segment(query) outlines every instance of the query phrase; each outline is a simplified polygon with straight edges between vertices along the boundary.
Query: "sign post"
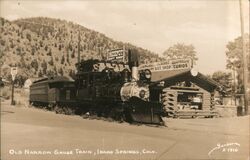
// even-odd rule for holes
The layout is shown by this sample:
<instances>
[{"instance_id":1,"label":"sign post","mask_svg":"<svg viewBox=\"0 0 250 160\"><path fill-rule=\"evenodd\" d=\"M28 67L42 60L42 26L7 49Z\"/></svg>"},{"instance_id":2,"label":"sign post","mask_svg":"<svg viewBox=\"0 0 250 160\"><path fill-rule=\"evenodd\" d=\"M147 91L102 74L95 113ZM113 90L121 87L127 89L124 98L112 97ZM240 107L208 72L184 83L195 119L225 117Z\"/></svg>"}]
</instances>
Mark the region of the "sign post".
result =
<instances>
[{"instance_id":1,"label":"sign post","mask_svg":"<svg viewBox=\"0 0 250 160\"><path fill-rule=\"evenodd\" d=\"M15 105L14 98L14 86L15 78L17 74L17 67L13 67L11 68L12 82L12 88L11 101L11 105Z\"/></svg>"}]
</instances>

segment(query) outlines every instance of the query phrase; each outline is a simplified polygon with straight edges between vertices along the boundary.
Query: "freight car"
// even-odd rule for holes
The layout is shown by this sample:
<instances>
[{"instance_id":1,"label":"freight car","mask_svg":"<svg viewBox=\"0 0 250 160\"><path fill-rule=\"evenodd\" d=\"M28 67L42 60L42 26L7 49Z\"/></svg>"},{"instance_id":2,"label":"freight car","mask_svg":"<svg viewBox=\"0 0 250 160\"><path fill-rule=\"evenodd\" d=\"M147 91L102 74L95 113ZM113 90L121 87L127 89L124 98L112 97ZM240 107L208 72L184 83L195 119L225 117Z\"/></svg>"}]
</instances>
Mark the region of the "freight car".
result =
<instances>
[{"instance_id":1,"label":"freight car","mask_svg":"<svg viewBox=\"0 0 250 160\"><path fill-rule=\"evenodd\" d=\"M61 80L57 79L46 79L35 82L31 87L30 99L33 104L37 105L50 106L48 108L60 113L72 114L71 113L83 115L103 117L110 117L115 120L133 122L156 124L164 124L162 117L165 113L161 103L150 93L151 77L151 72L148 70L138 72L138 52L130 50L128 52L128 63L120 62L115 62L100 60L88 60L76 63L77 70L75 82L70 81L65 79Z\"/></svg>"}]
</instances>

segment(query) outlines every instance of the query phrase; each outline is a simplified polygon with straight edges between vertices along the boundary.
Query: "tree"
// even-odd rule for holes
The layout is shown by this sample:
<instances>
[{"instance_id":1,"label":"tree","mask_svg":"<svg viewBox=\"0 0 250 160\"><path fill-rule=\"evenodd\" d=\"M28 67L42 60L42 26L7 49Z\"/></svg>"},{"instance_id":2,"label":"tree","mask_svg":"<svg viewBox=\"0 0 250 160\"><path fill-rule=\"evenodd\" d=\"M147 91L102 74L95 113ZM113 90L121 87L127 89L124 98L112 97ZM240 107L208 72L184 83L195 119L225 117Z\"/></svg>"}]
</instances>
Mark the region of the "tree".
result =
<instances>
[{"instance_id":1,"label":"tree","mask_svg":"<svg viewBox=\"0 0 250 160\"><path fill-rule=\"evenodd\" d=\"M44 59L41 65L44 76L47 72L47 63L45 61Z\"/></svg>"},{"instance_id":2,"label":"tree","mask_svg":"<svg viewBox=\"0 0 250 160\"><path fill-rule=\"evenodd\" d=\"M242 38L241 36L229 42L228 43L226 47L227 65L227 69L230 69L236 72L237 74L238 83L237 85L238 91L239 93L243 93L243 78L242 65L243 59L242 48ZM249 35L247 34L245 34L246 46L246 51L249 58ZM250 71L250 62L248 57L248 71Z\"/></svg>"},{"instance_id":3,"label":"tree","mask_svg":"<svg viewBox=\"0 0 250 160\"><path fill-rule=\"evenodd\" d=\"M72 59L75 58L75 50L73 50L71 54L71 57Z\"/></svg>"},{"instance_id":4,"label":"tree","mask_svg":"<svg viewBox=\"0 0 250 160\"><path fill-rule=\"evenodd\" d=\"M54 77L55 75L54 71L50 70L48 71L47 72L46 76L49 77Z\"/></svg>"},{"instance_id":5,"label":"tree","mask_svg":"<svg viewBox=\"0 0 250 160\"><path fill-rule=\"evenodd\" d=\"M30 42L31 40L31 36L28 32L26 35L26 37Z\"/></svg>"},{"instance_id":6,"label":"tree","mask_svg":"<svg viewBox=\"0 0 250 160\"><path fill-rule=\"evenodd\" d=\"M43 75L41 70L39 70L38 75L38 77L42 77Z\"/></svg>"},{"instance_id":7,"label":"tree","mask_svg":"<svg viewBox=\"0 0 250 160\"><path fill-rule=\"evenodd\" d=\"M64 54L61 59L61 64L64 64L65 60Z\"/></svg>"},{"instance_id":8,"label":"tree","mask_svg":"<svg viewBox=\"0 0 250 160\"><path fill-rule=\"evenodd\" d=\"M20 87L24 87L23 86L25 82L28 78L27 76L18 74L15 79L16 84Z\"/></svg>"},{"instance_id":9,"label":"tree","mask_svg":"<svg viewBox=\"0 0 250 160\"><path fill-rule=\"evenodd\" d=\"M46 44L45 46L45 51L49 50L48 49L48 46Z\"/></svg>"},{"instance_id":10,"label":"tree","mask_svg":"<svg viewBox=\"0 0 250 160\"><path fill-rule=\"evenodd\" d=\"M178 43L170 47L165 51L163 52L163 56L164 55L166 59L181 58L190 58L192 59L194 64L196 64L196 62L198 59L196 55L196 53L195 49L193 45L186 45L182 43Z\"/></svg>"},{"instance_id":11,"label":"tree","mask_svg":"<svg viewBox=\"0 0 250 160\"><path fill-rule=\"evenodd\" d=\"M35 71L38 71L39 65L38 66L38 62L35 58L33 61L32 59L31 66L31 67L35 69Z\"/></svg>"},{"instance_id":12,"label":"tree","mask_svg":"<svg viewBox=\"0 0 250 160\"><path fill-rule=\"evenodd\" d=\"M54 63L53 58L52 56L50 60L48 63L49 63L52 67Z\"/></svg>"},{"instance_id":13,"label":"tree","mask_svg":"<svg viewBox=\"0 0 250 160\"><path fill-rule=\"evenodd\" d=\"M34 55L35 53L35 47L33 45L32 48L31 55Z\"/></svg>"},{"instance_id":14,"label":"tree","mask_svg":"<svg viewBox=\"0 0 250 160\"><path fill-rule=\"evenodd\" d=\"M67 63L69 63L69 53L67 51L66 58Z\"/></svg>"},{"instance_id":15,"label":"tree","mask_svg":"<svg viewBox=\"0 0 250 160\"><path fill-rule=\"evenodd\" d=\"M48 56L52 56L52 53L51 48L47 54Z\"/></svg>"},{"instance_id":16,"label":"tree","mask_svg":"<svg viewBox=\"0 0 250 160\"><path fill-rule=\"evenodd\" d=\"M232 74L230 73L225 72L221 71L216 71L218 72L214 72L212 76L212 79L219 83L220 84L226 89L227 89L227 90L232 88Z\"/></svg>"},{"instance_id":17,"label":"tree","mask_svg":"<svg viewBox=\"0 0 250 160\"><path fill-rule=\"evenodd\" d=\"M74 79L76 78L75 72L71 69L69 71L69 76Z\"/></svg>"},{"instance_id":18,"label":"tree","mask_svg":"<svg viewBox=\"0 0 250 160\"><path fill-rule=\"evenodd\" d=\"M62 77L64 74L63 69L61 67L58 71L58 72Z\"/></svg>"}]
</instances>

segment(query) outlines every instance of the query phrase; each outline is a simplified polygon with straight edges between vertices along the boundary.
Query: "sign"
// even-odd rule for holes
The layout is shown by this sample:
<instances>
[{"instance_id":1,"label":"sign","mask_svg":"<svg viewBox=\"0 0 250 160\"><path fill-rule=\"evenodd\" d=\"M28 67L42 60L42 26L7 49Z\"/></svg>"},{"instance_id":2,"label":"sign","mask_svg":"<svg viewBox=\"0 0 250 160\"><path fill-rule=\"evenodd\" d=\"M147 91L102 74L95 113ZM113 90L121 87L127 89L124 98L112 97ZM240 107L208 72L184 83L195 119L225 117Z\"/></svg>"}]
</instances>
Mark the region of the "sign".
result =
<instances>
[{"instance_id":1,"label":"sign","mask_svg":"<svg viewBox=\"0 0 250 160\"><path fill-rule=\"evenodd\" d=\"M152 72L162 71L173 70L190 69L192 68L192 60L188 58L184 59L170 59L166 61L152 63L148 64L144 64L139 66L139 70L143 70L148 69Z\"/></svg>"},{"instance_id":2,"label":"sign","mask_svg":"<svg viewBox=\"0 0 250 160\"><path fill-rule=\"evenodd\" d=\"M108 52L107 56L107 60L110 61L123 62L125 58L125 50L123 49L119 49L115 50L112 50Z\"/></svg>"},{"instance_id":3,"label":"sign","mask_svg":"<svg viewBox=\"0 0 250 160\"><path fill-rule=\"evenodd\" d=\"M11 73L13 82L15 79L16 74L17 76L17 70L18 72L17 67L11 67Z\"/></svg>"}]
</instances>

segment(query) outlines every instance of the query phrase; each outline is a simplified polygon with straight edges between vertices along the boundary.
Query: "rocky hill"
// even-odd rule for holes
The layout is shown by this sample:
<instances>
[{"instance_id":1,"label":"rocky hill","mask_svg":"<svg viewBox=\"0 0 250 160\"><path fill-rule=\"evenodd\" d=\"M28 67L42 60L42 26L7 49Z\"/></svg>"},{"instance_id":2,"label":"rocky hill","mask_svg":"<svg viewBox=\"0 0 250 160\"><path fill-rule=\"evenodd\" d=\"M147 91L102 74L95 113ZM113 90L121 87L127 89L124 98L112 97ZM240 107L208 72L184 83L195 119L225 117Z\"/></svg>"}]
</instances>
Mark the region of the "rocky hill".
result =
<instances>
[{"instance_id":1,"label":"rocky hill","mask_svg":"<svg viewBox=\"0 0 250 160\"><path fill-rule=\"evenodd\" d=\"M47 76L52 75L70 75L74 72L77 59L78 43L78 39L79 33L81 38L80 46L81 59L102 59L109 49L115 49L124 47L129 48L135 48L139 51L141 59L140 58L141 63L156 61L159 59L159 56L148 50L135 46L131 44L113 40L103 34L74 23L63 20L42 17L20 19L13 21L9 21L0 17L0 29L1 33L0 40L0 57L3 65L2 70L2 77L10 77L8 66L18 66L19 74L22 78Z\"/></svg>"}]
</instances>

